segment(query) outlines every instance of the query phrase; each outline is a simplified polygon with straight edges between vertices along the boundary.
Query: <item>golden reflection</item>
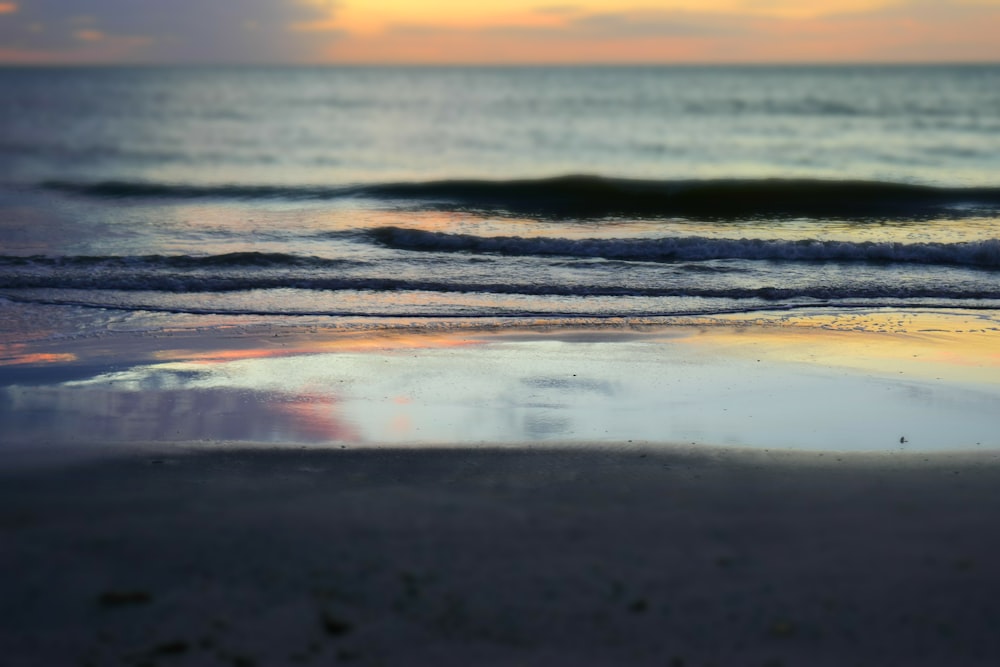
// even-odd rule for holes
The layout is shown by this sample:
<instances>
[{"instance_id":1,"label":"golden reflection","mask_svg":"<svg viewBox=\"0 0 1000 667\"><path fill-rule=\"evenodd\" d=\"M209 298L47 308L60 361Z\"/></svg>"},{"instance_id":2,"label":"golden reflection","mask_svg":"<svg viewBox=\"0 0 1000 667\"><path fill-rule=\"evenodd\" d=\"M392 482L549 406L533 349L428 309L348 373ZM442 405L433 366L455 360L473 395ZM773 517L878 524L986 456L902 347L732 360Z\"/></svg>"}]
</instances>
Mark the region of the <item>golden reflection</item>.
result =
<instances>
[{"instance_id":1,"label":"golden reflection","mask_svg":"<svg viewBox=\"0 0 1000 667\"><path fill-rule=\"evenodd\" d=\"M179 349L181 350L163 350L154 353L153 357L158 360L169 361L183 361L195 364L212 364L251 359L260 359L295 355L309 353L304 349L244 349L199 351Z\"/></svg>"},{"instance_id":2,"label":"golden reflection","mask_svg":"<svg viewBox=\"0 0 1000 667\"><path fill-rule=\"evenodd\" d=\"M57 353L23 352L28 347L24 345L6 345L0 344L0 366L39 364L66 363L77 361L77 355L72 353Z\"/></svg>"},{"instance_id":3,"label":"golden reflection","mask_svg":"<svg viewBox=\"0 0 1000 667\"><path fill-rule=\"evenodd\" d=\"M287 341L278 343L282 347L250 347L242 349L207 350L179 349L159 350L152 355L154 359L165 362L178 361L200 364L218 364L241 360L273 358L330 353L363 353L375 351L388 352L423 349L461 348L485 344L485 340L470 338L450 332L442 333L423 332L361 333L340 333L332 338L316 339L315 333L301 332L272 340Z\"/></svg>"},{"instance_id":4,"label":"golden reflection","mask_svg":"<svg viewBox=\"0 0 1000 667\"><path fill-rule=\"evenodd\" d=\"M976 316L958 317L952 314L922 313L853 313L835 316L801 317L783 319L779 324L725 327L705 335L686 339L689 343L706 347L721 346L729 353L763 360L808 363L851 368L893 376L910 376L960 382L1000 383L1000 331Z\"/></svg>"}]
</instances>

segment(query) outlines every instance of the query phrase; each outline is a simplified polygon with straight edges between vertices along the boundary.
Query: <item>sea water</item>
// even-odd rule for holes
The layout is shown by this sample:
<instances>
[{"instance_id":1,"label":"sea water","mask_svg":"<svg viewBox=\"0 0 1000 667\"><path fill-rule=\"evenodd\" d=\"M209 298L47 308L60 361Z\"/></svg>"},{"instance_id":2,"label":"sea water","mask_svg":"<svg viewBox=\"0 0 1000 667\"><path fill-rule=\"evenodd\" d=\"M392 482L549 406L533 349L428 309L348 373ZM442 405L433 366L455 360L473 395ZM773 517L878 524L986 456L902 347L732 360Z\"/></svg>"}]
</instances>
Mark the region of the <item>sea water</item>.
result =
<instances>
[{"instance_id":1,"label":"sea water","mask_svg":"<svg viewBox=\"0 0 1000 667\"><path fill-rule=\"evenodd\" d=\"M847 311L854 309L977 309L994 317L1000 305L1000 66L412 68L5 68L0 78L0 342L13 343L47 337L253 322L373 326L393 322L522 324L526 322L637 321L728 313Z\"/></svg>"}]
</instances>

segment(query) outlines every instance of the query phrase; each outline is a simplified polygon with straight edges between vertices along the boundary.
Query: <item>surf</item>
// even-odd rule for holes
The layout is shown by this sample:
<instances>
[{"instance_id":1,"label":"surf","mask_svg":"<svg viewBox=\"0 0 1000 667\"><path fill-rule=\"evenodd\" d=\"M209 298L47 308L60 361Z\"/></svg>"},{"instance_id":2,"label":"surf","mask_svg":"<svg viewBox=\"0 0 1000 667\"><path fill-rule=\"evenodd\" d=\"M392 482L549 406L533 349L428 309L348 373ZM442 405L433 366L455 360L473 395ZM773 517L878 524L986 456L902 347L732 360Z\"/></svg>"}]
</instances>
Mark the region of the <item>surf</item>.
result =
<instances>
[{"instance_id":1,"label":"surf","mask_svg":"<svg viewBox=\"0 0 1000 667\"><path fill-rule=\"evenodd\" d=\"M201 184L131 181L82 181L50 180L40 183L42 189L95 198L181 200L217 199L224 200L309 200L368 199L403 208L505 212L526 215L589 218L622 216L703 218L710 220L805 217L859 219L920 219L938 216L957 217L1000 214L1000 187L950 187L858 180L777 179L640 180L582 174L532 179L492 180L459 179L330 185Z\"/></svg>"}]
</instances>

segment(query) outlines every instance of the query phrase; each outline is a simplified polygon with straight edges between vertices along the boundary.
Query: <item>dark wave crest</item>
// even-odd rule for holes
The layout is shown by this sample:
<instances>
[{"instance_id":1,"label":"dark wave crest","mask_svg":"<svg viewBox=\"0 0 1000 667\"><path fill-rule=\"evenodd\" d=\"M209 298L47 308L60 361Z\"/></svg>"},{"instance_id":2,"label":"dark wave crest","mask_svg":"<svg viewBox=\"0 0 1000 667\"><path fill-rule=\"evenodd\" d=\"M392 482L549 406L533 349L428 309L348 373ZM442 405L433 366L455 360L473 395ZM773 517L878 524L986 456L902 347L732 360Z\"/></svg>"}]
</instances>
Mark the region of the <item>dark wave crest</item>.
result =
<instances>
[{"instance_id":1,"label":"dark wave crest","mask_svg":"<svg viewBox=\"0 0 1000 667\"><path fill-rule=\"evenodd\" d=\"M321 278L289 280L263 277L224 278L218 277L208 280L147 278L144 282L133 277L120 276L109 281L95 281L82 276L61 279L47 278L25 279L24 284L4 285L10 291L1 296L12 301L46 303L81 303L107 292L154 292L160 295L194 296L201 294L280 289L333 292L412 292L446 294L515 295L521 296L587 298L591 297L717 299L741 300L754 299L776 303L795 300L810 300L838 303L861 299L873 301L929 299L944 303L960 300L1000 300L1000 288L976 287L894 286L856 285L851 288L810 285L791 287L702 287L695 285L668 287L646 287L587 285L551 285L528 283L454 283L425 280L360 278ZM39 294L26 293L21 290L59 290L56 295L46 292ZM156 309L145 302L134 309ZM68 290L80 292L72 298L65 296ZM218 312L205 305L203 312ZM270 309L253 313L281 312Z\"/></svg>"},{"instance_id":2,"label":"dark wave crest","mask_svg":"<svg viewBox=\"0 0 1000 667\"><path fill-rule=\"evenodd\" d=\"M132 181L110 181L88 182L50 180L42 183L42 188L99 198L185 200L187 199L237 199L256 200L334 199L355 194L357 189L348 187L326 187L230 184L226 185L205 185Z\"/></svg>"},{"instance_id":3,"label":"dark wave crest","mask_svg":"<svg viewBox=\"0 0 1000 667\"><path fill-rule=\"evenodd\" d=\"M1000 209L1000 188L976 188L958 189L862 181L770 180L649 181L605 178L593 176L567 176L549 179L502 181L450 181L369 186L371 194L389 197L446 200L477 208L508 210L517 213L535 213L580 217L598 217L624 215L734 219L766 216L787 217L922 217L982 209Z\"/></svg>"},{"instance_id":4,"label":"dark wave crest","mask_svg":"<svg viewBox=\"0 0 1000 667\"><path fill-rule=\"evenodd\" d=\"M333 200L351 197L367 198L403 207L500 212L528 215L589 218L614 216L689 217L712 219L739 219L759 217L870 218L919 219L935 216L958 217L1000 213L1000 188L948 188L881 182L771 179L751 180L633 180L580 175L516 180L450 180L419 182L383 183L348 186L204 185L117 181L88 182L46 181L42 187L91 197L173 199L246 199Z\"/></svg>"},{"instance_id":5,"label":"dark wave crest","mask_svg":"<svg viewBox=\"0 0 1000 667\"><path fill-rule=\"evenodd\" d=\"M991 269L1000 268L1000 239L973 242L935 243L854 242L822 240L720 239L701 237L673 237L654 239L576 239L508 236L488 237L465 234L455 234L396 227L382 227L372 231L373 238L379 243L397 249L417 251L487 253L514 256L549 256L661 262L727 260L842 262L883 262L967 266Z\"/></svg>"}]
</instances>

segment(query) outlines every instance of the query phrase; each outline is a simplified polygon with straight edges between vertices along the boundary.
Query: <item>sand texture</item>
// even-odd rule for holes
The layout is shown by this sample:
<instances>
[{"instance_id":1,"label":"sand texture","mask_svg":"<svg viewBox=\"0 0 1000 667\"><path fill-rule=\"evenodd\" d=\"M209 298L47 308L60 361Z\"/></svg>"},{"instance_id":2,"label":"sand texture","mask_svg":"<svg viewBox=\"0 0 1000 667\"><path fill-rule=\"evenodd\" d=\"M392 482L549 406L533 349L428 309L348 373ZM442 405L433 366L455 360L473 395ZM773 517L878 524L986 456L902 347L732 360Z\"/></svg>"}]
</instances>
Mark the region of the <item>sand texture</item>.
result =
<instances>
[{"instance_id":1,"label":"sand texture","mask_svg":"<svg viewBox=\"0 0 1000 667\"><path fill-rule=\"evenodd\" d=\"M1000 658L1000 534L1000 462L996 454L836 454L639 446L324 450L214 447L196 451L176 446L73 464L7 469L0 484L0 650L5 665L685 665L994 665Z\"/></svg>"}]
</instances>

